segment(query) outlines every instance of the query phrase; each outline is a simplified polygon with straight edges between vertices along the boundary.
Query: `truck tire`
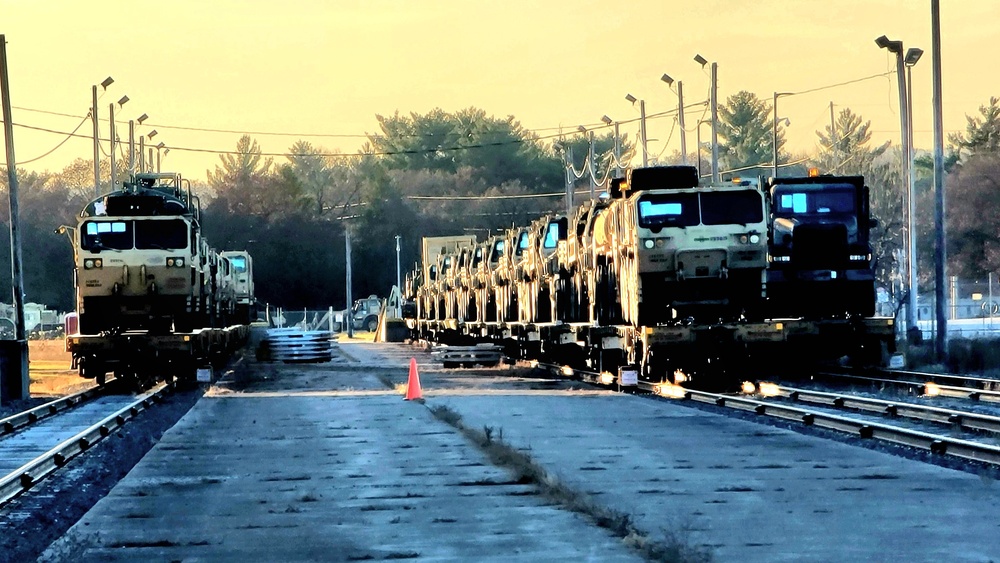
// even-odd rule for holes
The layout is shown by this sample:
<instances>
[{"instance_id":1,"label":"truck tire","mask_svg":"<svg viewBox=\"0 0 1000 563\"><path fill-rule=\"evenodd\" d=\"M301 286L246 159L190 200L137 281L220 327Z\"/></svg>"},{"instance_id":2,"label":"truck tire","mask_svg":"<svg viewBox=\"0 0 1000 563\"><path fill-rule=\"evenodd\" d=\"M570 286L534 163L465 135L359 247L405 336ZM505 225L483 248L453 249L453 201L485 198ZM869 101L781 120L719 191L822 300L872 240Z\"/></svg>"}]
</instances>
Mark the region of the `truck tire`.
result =
<instances>
[{"instance_id":1,"label":"truck tire","mask_svg":"<svg viewBox=\"0 0 1000 563\"><path fill-rule=\"evenodd\" d=\"M375 316L368 316L365 321L365 328L370 332L376 332L378 325L378 318Z\"/></svg>"}]
</instances>

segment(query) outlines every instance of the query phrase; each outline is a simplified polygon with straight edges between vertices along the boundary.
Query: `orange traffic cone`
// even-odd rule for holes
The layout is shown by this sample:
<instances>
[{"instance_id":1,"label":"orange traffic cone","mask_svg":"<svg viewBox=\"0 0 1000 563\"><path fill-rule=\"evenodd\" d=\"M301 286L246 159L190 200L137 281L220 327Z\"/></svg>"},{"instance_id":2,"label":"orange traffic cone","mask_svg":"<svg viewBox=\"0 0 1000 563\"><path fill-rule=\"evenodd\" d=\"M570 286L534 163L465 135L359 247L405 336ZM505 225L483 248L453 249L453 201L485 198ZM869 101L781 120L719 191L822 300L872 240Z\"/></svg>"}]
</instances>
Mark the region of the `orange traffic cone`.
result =
<instances>
[{"instance_id":1,"label":"orange traffic cone","mask_svg":"<svg viewBox=\"0 0 1000 563\"><path fill-rule=\"evenodd\" d=\"M409 369L409 373L405 400L423 400L419 379L416 362L415 358L411 358Z\"/></svg>"}]
</instances>

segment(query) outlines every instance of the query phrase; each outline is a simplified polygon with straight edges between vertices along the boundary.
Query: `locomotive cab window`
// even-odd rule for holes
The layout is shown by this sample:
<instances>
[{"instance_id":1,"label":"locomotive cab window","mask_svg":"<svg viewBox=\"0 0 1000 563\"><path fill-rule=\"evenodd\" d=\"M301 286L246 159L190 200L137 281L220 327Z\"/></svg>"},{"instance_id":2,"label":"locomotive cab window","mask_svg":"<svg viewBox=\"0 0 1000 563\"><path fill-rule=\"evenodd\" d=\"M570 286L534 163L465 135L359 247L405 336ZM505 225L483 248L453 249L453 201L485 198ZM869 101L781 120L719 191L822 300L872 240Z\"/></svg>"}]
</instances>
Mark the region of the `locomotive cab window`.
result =
<instances>
[{"instance_id":1,"label":"locomotive cab window","mask_svg":"<svg viewBox=\"0 0 1000 563\"><path fill-rule=\"evenodd\" d=\"M84 223L81 244L81 248L88 251L99 251L108 249L115 250L127 250L133 248L133 230L131 222L121 221L88 221Z\"/></svg>"},{"instance_id":2,"label":"locomotive cab window","mask_svg":"<svg viewBox=\"0 0 1000 563\"><path fill-rule=\"evenodd\" d=\"M140 220L135 222L135 248L140 249L182 249L187 248L188 231L186 223L180 220Z\"/></svg>"}]
</instances>

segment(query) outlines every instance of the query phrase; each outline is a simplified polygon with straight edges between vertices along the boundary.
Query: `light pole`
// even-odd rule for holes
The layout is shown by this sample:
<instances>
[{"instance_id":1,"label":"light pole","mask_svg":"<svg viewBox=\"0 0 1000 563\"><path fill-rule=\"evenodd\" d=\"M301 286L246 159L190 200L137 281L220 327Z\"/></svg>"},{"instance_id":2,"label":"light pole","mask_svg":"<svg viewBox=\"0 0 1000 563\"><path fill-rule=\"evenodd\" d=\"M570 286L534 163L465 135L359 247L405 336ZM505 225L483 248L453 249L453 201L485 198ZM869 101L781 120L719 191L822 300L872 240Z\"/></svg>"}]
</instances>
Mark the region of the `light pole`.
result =
<instances>
[{"instance_id":1,"label":"light pole","mask_svg":"<svg viewBox=\"0 0 1000 563\"><path fill-rule=\"evenodd\" d=\"M586 166L589 178L589 193L590 199L594 199L595 195L596 180L593 162L594 154L594 136L593 131L588 131L583 125L578 126L578 131L587 135L589 144Z\"/></svg>"},{"instance_id":2,"label":"light pole","mask_svg":"<svg viewBox=\"0 0 1000 563\"><path fill-rule=\"evenodd\" d=\"M110 173L111 191L114 191L116 182L116 150L117 138L115 118L114 113L115 103L109 104L110 126L110 137L111 141L110 160ZM124 95L117 102L120 109L123 105L129 101L128 95Z\"/></svg>"},{"instance_id":3,"label":"light pole","mask_svg":"<svg viewBox=\"0 0 1000 563\"><path fill-rule=\"evenodd\" d=\"M613 123L614 127L614 154L616 170L616 177L622 177L621 158L621 148L619 132L619 123L616 121L612 122L611 118L604 114L601 119L605 124L610 125Z\"/></svg>"},{"instance_id":4,"label":"light pole","mask_svg":"<svg viewBox=\"0 0 1000 563\"><path fill-rule=\"evenodd\" d=\"M702 177L702 169L701 148L702 146L700 130L701 132L701 125L707 123L711 123L711 120L699 120L697 124L696 133L697 149L696 153L697 163L697 167L699 179Z\"/></svg>"},{"instance_id":5,"label":"light pole","mask_svg":"<svg viewBox=\"0 0 1000 563\"><path fill-rule=\"evenodd\" d=\"M945 291L947 250L946 245L945 197L944 175L943 114L940 39L940 0L931 0L933 120L933 141L935 209L935 299L936 303L935 310L938 331L935 343L936 356L939 362L945 362L948 357L947 318L947 299Z\"/></svg>"},{"instance_id":6,"label":"light pole","mask_svg":"<svg viewBox=\"0 0 1000 563\"><path fill-rule=\"evenodd\" d=\"M645 105L644 100L638 100L640 104L640 142L642 146L642 164L645 168L648 164L647 142L646 125ZM637 100L633 95L627 93L625 99L634 105Z\"/></svg>"},{"instance_id":7,"label":"light pole","mask_svg":"<svg viewBox=\"0 0 1000 563\"><path fill-rule=\"evenodd\" d=\"M777 102L779 97L793 95L791 92L774 92L773 96L772 111L772 147L773 151L772 170L772 177L778 177L778 126L779 120L777 112ZM786 117L786 127L790 122Z\"/></svg>"},{"instance_id":8,"label":"light pole","mask_svg":"<svg viewBox=\"0 0 1000 563\"><path fill-rule=\"evenodd\" d=\"M711 66L710 99L711 110L712 116L711 120L712 128L712 183L719 183L718 148L718 132L717 73L717 63L712 61ZM703 67L709 62L699 54L695 54L694 60Z\"/></svg>"},{"instance_id":9,"label":"light pole","mask_svg":"<svg viewBox=\"0 0 1000 563\"><path fill-rule=\"evenodd\" d=\"M92 85L92 103L91 114L93 129L94 181L95 179L95 197L100 197L99 145L98 101L97 85ZM108 76L105 80L100 83L103 92L108 88L114 81L112 77Z\"/></svg>"},{"instance_id":10,"label":"light pole","mask_svg":"<svg viewBox=\"0 0 1000 563\"><path fill-rule=\"evenodd\" d=\"M909 146L908 106L907 97L906 75L904 73L904 59L903 42L899 40L889 40L884 34L875 40L877 45L896 55L896 67L898 85L901 131L901 178L904 189L910 190L910 174L909 167L910 163ZM906 316L908 331L916 326L915 313L914 308L910 306L908 300ZM912 293L914 289L908 276L907 289L908 293ZM907 261L912 264L915 259L911 255ZM912 200L912 192L907 197ZM908 230L910 227L908 220Z\"/></svg>"},{"instance_id":11,"label":"light pole","mask_svg":"<svg viewBox=\"0 0 1000 563\"><path fill-rule=\"evenodd\" d=\"M682 81L677 81L678 111L678 123L680 130L680 137L682 164L687 166L687 154L686 135L684 109ZM664 72L661 78L668 86L672 87L675 80Z\"/></svg>"},{"instance_id":12,"label":"light pole","mask_svg":"<svg viewBox=\"0 0 1000 563\"><path fill-rule=\"evenodd\" d=\"M917 249L915 221L916 209L914 159L915 155L913 136L912 69L922 56L923 52L920 48L911 47L907 51L903 61L907 71L907 117L908 133L907 137L908 171L909 182L907 187L908 211L907 231L908 245L908 259L907 259L909 286L907 306L907 328L908 338L913 342L919 333L917 321L918 293L917 270Z\"/></svg>"},{"instance_id":13,"label":"light pole","mask_svg":"<svg viewBox=\"0 0 1000 563\"><path fill-rule=\"evenodd\" d=\"M135 175L135 138L134 140L135 126L136 121L140 125L146 120L148 119L148 115L144 113L135 120L129 120L129 169L130 175Z\"/></svg>"},{"instance_id":14,"label":"light pole","mask_svg":"<svg viewBox=\"0 0 1000 563\"><path fill-rule=\"evenodd\" d=\"M400 254L400 245L401 235L395 235L396 248L395 246L396 254L396 287L402 291L401 284Z\"/></svg>"},{"instance_id":15,"label":"light pole","mask_svg":"<svg viewBox=\"0 0 1000 563\"><path fill-rule=\"evenodd\" d=\"M157 173L161 172L161 151L164 151L165 148L165 143L161 142L156 145L157 152L156 161L156 171ZM167 148L166 151L170 151ZM163 152L164 155L167 152Z\"/></svg>"},{"instance_id":16,"label":"light pole","mask_svg":"<svg viewBox=\"0 0 1000 563\"><path fill-rule=\"evenodd\" d=\"M140 164L140 173L147 172L145 156L145 141L148 137L150 141L158 133L155 129L146 135L140 135L140 148L139 152ZM152 167L152 155L150 150L149 166Z\"/></svg>"}]
</instances>

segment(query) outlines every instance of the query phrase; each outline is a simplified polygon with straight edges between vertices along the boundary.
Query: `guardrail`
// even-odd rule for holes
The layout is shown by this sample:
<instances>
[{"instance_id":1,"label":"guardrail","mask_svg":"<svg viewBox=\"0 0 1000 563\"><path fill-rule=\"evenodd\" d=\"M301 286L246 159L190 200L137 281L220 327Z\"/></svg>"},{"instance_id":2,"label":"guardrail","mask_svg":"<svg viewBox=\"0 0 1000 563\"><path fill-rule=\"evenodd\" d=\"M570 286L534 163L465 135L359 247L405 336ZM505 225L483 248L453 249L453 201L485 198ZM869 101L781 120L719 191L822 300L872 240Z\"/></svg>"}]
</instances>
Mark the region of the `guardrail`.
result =
<instances>
[{"instance_id":1,"label":"guardrail","mask_svg":"<svg viewBox=\"0 0 1000 563\"><path fill-rule=\"evenodd\" d=\"M0 506L3 506L67 463L67 462L110 435L116 430L155 402L162 400L163 395L174 390L176 383L162 385L156 390L126 406L76 435L64 441L40 456L0 479Z\"/></svg>"}]
</instances>

